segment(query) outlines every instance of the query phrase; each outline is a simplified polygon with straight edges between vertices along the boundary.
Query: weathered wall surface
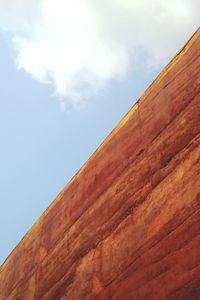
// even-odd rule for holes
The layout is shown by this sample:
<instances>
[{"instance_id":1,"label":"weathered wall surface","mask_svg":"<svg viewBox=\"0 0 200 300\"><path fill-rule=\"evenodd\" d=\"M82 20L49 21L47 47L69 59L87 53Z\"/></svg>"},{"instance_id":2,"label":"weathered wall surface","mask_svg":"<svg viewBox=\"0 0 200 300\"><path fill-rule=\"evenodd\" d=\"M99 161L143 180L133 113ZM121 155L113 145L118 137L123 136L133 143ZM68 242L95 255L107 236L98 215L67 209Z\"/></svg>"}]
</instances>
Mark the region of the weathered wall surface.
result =
<instances>
[{"instance_id":1,"label":"weathered wall surface","mask_svg":"<svg viewBox=\"0 0 200 300\"><path fill-rule=\"evenodd\" d=\"M0 299L54 299L195 299L200 298L200 30L193 37L144 94L89 160L44 213L14 250L0 269Z\"/></svg>"}]
</instances>

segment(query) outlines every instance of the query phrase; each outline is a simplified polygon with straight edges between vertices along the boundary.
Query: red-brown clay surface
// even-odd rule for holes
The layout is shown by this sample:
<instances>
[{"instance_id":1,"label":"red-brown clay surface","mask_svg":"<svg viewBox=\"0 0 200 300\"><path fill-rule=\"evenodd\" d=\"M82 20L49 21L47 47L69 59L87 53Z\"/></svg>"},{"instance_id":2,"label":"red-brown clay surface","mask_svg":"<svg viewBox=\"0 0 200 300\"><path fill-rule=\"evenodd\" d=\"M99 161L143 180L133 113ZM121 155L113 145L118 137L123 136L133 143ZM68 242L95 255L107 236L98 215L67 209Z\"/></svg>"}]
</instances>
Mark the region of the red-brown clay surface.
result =
<instances>
[{"instance_id":1,"label":"red-brown clay surface","mask_svg":"<svg viewBox=\"0 0 200 300\"><path fill-rule=\"evenodd\" d=\"M200 299L200 29L164 70L113 131L99 148L43 214L13 251L0 269L0 299L28 300L33 299L140 299Z\"/></svg>"}]
</instances>

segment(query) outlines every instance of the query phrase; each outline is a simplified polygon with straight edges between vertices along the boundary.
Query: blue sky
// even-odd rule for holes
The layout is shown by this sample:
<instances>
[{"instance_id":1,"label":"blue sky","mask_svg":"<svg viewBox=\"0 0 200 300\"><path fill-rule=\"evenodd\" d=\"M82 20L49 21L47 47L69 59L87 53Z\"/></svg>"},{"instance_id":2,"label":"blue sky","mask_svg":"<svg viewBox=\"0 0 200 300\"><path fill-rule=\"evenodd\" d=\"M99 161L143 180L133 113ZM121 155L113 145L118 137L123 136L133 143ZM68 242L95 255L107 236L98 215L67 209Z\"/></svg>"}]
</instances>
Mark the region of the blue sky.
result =
<instances>
[{"instance_id":1,"label":"blue sky","mask_svg":"<svg viewBox=\"0 0 200 300\"><path fill-rule=\"evenodd\" d=\"M100 8L97 0L93 6L87 1L77 1L81 7L71 7L69 1L39 0L29 2L29 8L24 0L16 0L16 7L11 6L11 1L0 0L0 138L1 142L0 159L0 265L35 221L108 134L144 91L167 62L187 40L199 24L198 1L169 1L167 5L160 6L157 1L153 1L148 13L145 8L149 2L142 0L139 8L135 1L124 0L125 5L119 0L114 0L107 4L103 0ZM73 16L78 15L77 22L69 18L66 24L65 17L70 15L70 11ZM80 19L89 24L80 31ZM164 18L155 18L155 11L159 11ZM56 10L58 1L61 9ZM55 26L55 33L49 34ZM63 29L65 25L71 30ZM88 45L84 46L85 40ZM91 21L93 26L91 31Z\"/></svg>"}]
</instances>

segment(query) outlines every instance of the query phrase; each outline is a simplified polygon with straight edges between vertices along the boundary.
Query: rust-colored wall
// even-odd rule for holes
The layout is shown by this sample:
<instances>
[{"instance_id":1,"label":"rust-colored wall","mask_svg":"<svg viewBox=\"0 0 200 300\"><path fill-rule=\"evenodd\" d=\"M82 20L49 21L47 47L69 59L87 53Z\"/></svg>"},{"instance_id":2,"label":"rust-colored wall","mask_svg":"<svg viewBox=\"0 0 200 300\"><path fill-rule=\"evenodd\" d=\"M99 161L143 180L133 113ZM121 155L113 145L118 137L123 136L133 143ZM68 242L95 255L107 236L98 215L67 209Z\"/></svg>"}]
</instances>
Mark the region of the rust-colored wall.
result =
<instances>
[{"instance_id":1,"label":"rust-colored wall","mask_svg":"<svg viewBox=\"0 0 200 300\"><path fill-rule=\"evenodd\" d=\"M0 269L0 299L17 299L21 300L38 299L159 299L198 299L200 295L200 29L160 75L83 167L44 213L14 250Z\"/></svg>"}]
</instances>

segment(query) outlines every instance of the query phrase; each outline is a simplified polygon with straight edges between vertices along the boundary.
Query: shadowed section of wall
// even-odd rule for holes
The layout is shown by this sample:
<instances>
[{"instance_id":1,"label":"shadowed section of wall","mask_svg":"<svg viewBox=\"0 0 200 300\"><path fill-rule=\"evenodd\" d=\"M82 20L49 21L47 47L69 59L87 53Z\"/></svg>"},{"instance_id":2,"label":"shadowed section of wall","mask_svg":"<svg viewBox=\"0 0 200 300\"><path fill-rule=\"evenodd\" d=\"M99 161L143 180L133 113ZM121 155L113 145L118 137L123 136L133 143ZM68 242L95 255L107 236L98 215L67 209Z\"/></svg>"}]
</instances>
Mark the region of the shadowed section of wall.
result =
<instances>
[{"instance_id":1,"label":"shadowed section of wall","mask_svg":"<svg viewBox=\"0 0 200 300\"><path fill-rule=\"evenodd\" d=\"M0 268L0 299L54 299L196 299L200 296L200 30L198 30L186 45L163 71L78 173L74 177L29 231Z\"/></svg>"}]
</instances>

